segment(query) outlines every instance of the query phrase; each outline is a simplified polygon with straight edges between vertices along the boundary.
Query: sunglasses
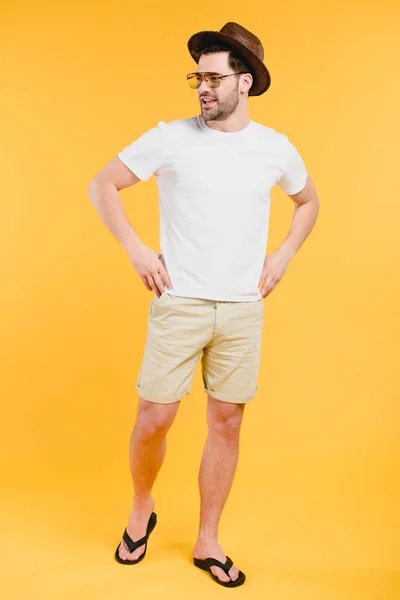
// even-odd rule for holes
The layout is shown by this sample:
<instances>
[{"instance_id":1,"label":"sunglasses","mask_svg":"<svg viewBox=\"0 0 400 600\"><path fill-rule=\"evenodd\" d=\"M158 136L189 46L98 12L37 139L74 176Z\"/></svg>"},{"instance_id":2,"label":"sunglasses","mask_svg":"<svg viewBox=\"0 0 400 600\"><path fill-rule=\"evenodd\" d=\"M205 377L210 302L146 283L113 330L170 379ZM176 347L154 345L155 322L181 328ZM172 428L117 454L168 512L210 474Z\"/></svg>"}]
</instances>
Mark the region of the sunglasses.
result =
<instances>
[{"instance_id":1,"label":"sunglasses","mask_svg":"<svg viewBox=\"0 0 400 600\"><path fill-rule=\"evenodd\" d=\"M201 85L204 79L210 88L215 88L219 87L222 79L227 77L241 74L245 74L247 72L239 72L225 75L221 75L217 73L208 72L206 73L194 73L196 72L187 74L187 79L190 89L198 89Z\"/></svg>"}]
</instances>

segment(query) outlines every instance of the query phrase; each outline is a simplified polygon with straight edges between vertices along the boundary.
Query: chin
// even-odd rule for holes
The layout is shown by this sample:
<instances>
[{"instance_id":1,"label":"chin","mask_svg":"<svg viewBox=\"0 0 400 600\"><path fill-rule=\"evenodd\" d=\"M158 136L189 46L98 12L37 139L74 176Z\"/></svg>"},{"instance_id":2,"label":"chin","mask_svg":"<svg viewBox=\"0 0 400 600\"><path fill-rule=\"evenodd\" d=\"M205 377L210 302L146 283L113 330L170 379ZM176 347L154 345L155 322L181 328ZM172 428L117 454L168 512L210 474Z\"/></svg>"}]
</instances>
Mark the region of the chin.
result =
<instances>
[{"instance_id":1,"label":"chin","mask_svg":"<svg viewBox=\"0 0 400 600\"><path fill-rule=\"evenodd\" d=\"M204 120L204 121L208 121L217 120L219 115L218 113L213 113L202 111L202 116Z\"/></svg>"}]
</instances>

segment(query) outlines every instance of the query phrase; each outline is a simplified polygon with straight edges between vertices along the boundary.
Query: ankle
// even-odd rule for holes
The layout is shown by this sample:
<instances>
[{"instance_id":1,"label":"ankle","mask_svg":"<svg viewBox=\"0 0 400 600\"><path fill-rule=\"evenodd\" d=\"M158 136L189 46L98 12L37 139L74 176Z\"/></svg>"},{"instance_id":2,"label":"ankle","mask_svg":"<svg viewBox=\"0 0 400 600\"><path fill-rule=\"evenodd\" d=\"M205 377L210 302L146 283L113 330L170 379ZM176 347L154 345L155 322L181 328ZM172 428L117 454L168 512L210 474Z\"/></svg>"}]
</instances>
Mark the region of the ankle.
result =
<instances>
[{"instance_id":1,"label":"ankle","mask_svg":"<svg viewBox=\"0 0 400 600\"><path fill-rule=\"evenodd\" d=\"M218 541L218 531L215 529L201 529L198 534L198 541L201 542L214 542Z\"/></svg>"},{"instance_id":2,"label":"ankle","mask_svg":"<svg viewBox=\"0 0 400 600\"><path fill-rule=\"evenodd\" d=\"M152 511L155 505L154 499L150 496L141 496L135 495L133 499L133 510L139 512L146 512L150 509Z\"/></svg>"}]
</instances>

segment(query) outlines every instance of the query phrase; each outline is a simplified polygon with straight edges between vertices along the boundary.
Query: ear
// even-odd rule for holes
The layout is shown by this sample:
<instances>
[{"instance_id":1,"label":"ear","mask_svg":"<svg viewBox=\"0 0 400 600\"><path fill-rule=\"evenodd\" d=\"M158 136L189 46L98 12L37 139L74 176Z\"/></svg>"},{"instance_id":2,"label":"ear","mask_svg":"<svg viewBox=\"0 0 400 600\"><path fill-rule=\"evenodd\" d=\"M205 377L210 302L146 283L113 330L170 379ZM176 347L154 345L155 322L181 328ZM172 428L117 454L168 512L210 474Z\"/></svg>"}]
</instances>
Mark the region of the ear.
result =
<instances>
[{"instance_id":1,"label":"ear","mask_svg":"<svg viewBox=\"0 0 400 600\"><path fill-rule=\"evenodd\" d=\"M250 89L253 83L253 78L251 74L250 73L246 73L241 80L241 87L243 92L248 92Z\"/></svg>"}]
</instances>

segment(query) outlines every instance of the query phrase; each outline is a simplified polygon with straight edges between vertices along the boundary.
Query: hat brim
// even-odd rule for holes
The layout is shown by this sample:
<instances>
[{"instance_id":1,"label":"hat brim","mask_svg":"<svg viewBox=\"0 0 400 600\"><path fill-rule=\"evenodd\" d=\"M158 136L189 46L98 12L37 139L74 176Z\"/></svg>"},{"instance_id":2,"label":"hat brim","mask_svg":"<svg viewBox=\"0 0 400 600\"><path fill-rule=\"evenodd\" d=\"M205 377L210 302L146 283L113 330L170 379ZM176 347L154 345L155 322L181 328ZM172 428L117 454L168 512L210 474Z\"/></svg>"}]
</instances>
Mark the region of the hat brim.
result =
<instances>
[{"instance_id":1,"label":"hat brim","mask_svg":"<svg viewBox=\"0 0 400 600\"><path fill-rule=\"evenodd\" d=\"M264 63L253 53L242 44L231 37L219 32L211 31L203 31L195 34L188 40L188 49L193 59L198 63L196 56L197 51L202 45L222 42L227 46L243 57L250 68L253 76L253 84L249 91L249 96L257 96L265 93L270 86L271 82L271 77L269 72Z\"/></svg>"}]
</instances>

